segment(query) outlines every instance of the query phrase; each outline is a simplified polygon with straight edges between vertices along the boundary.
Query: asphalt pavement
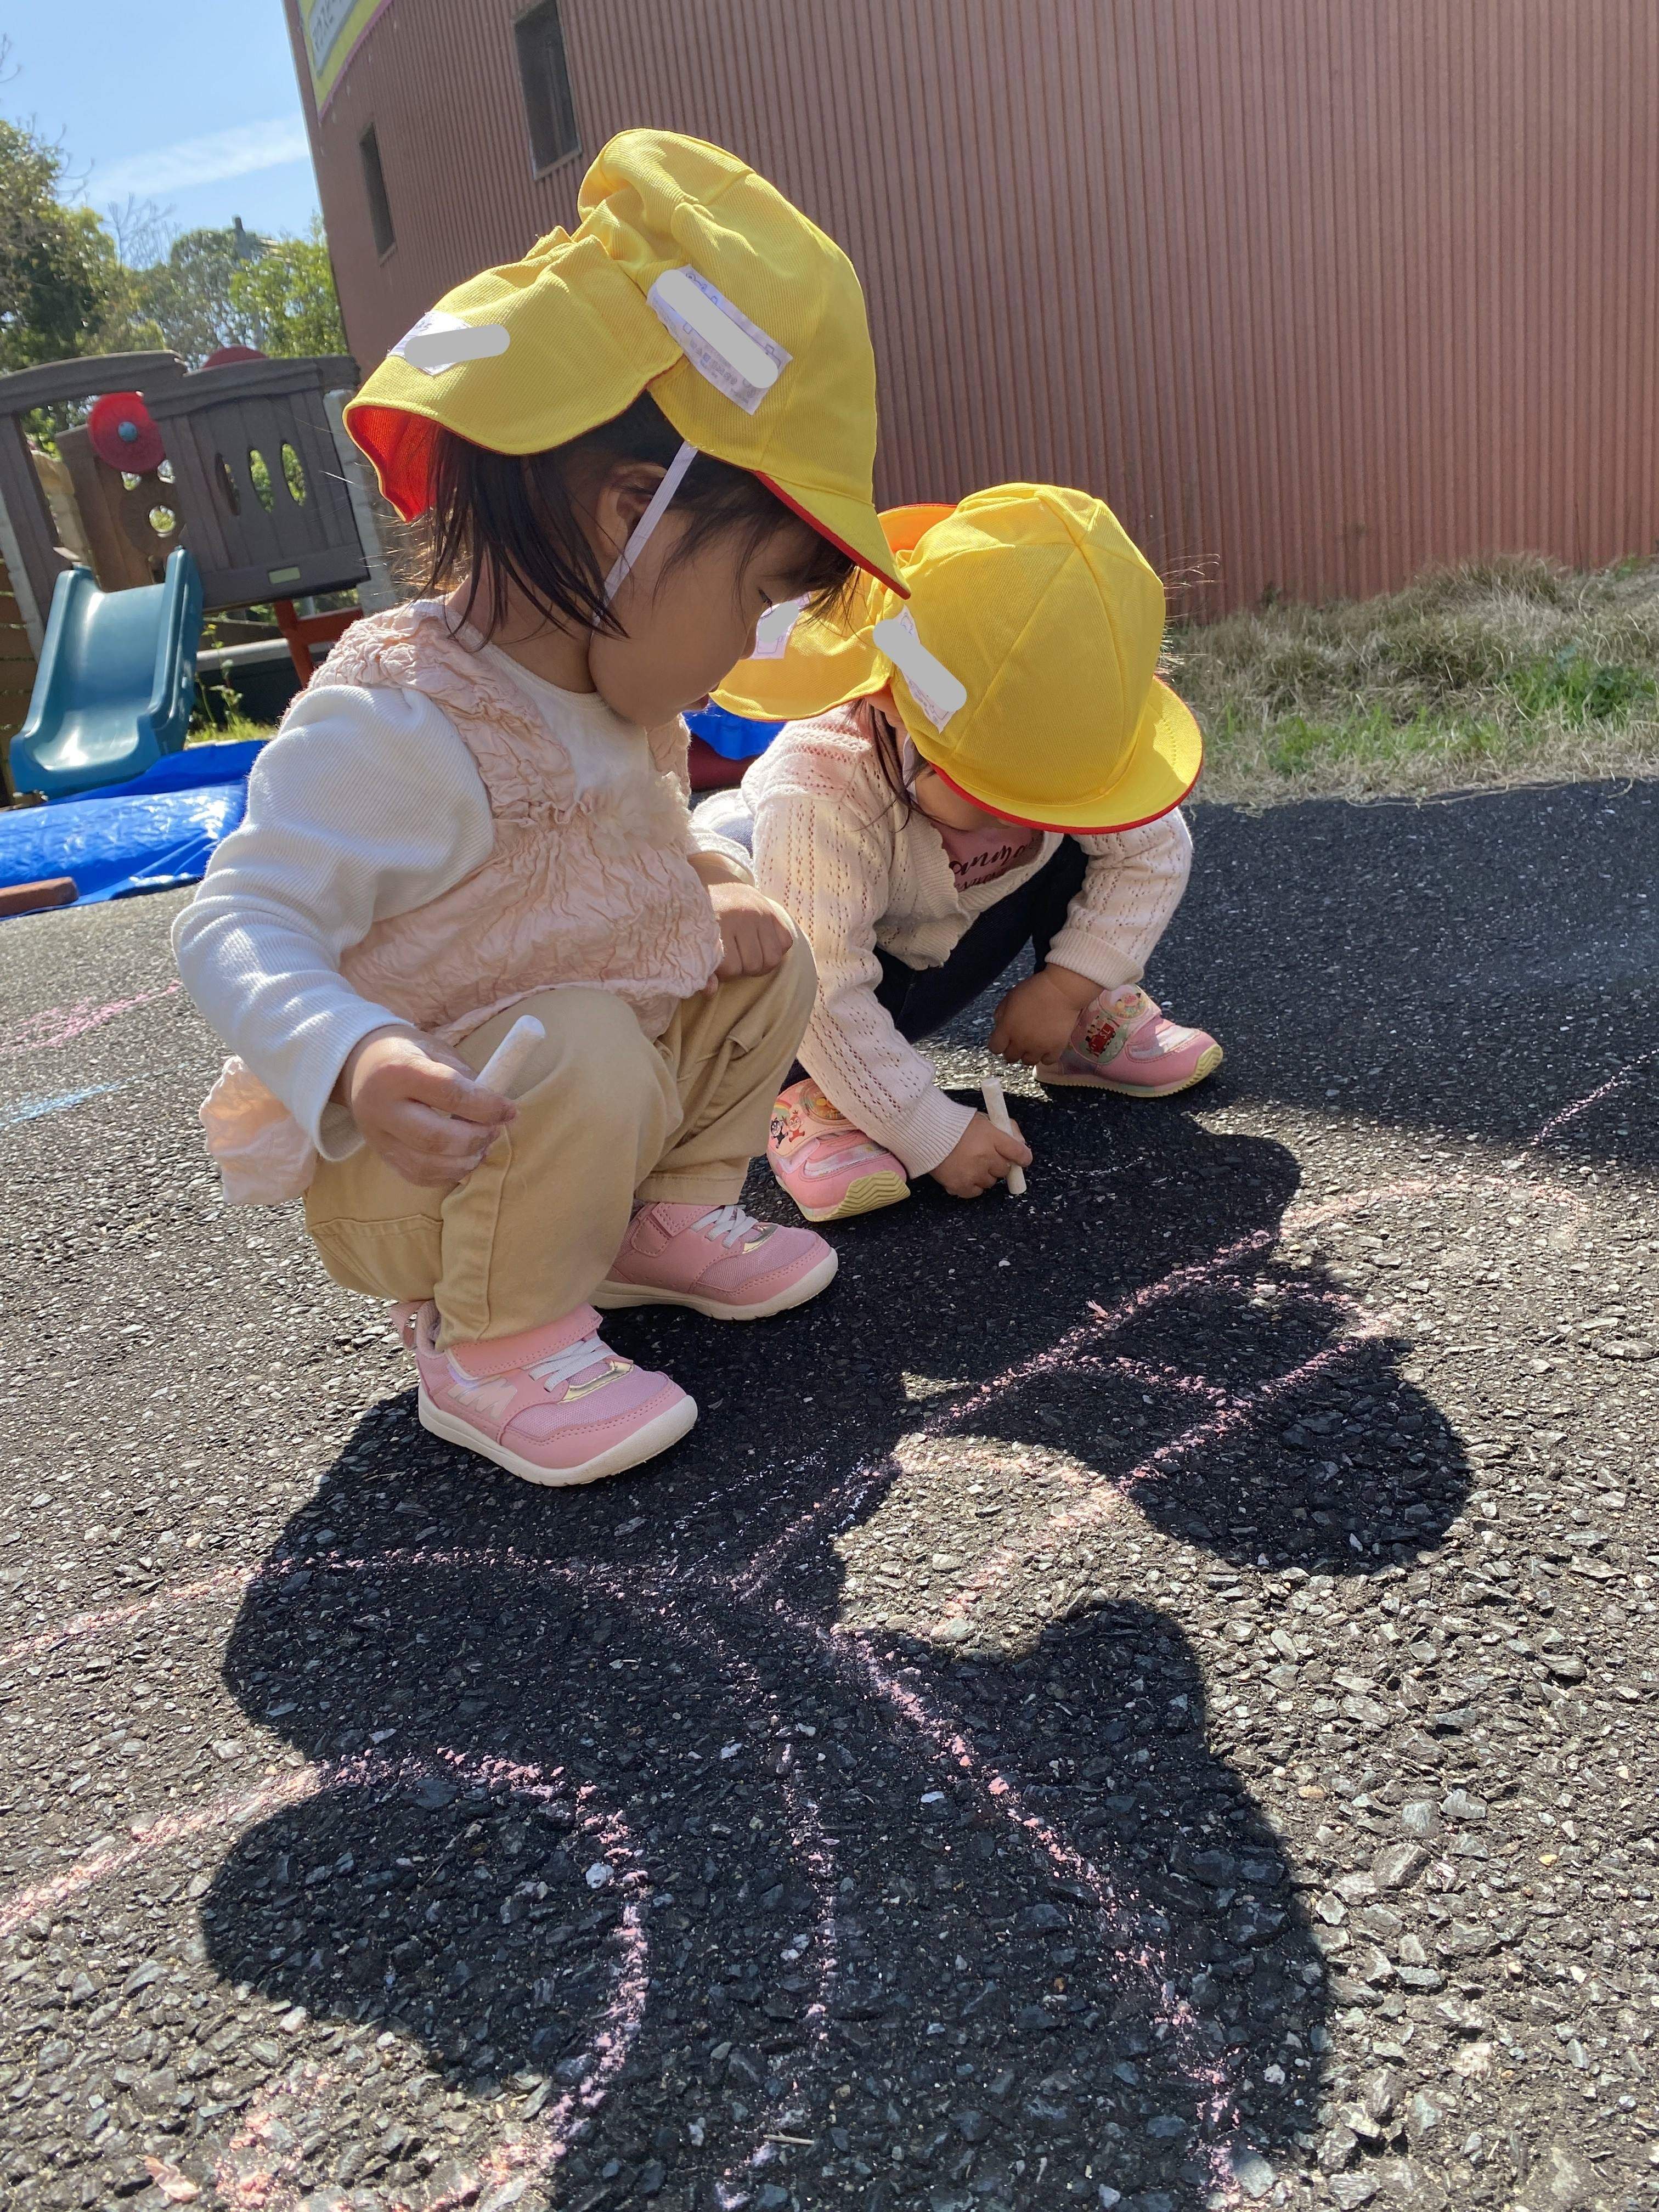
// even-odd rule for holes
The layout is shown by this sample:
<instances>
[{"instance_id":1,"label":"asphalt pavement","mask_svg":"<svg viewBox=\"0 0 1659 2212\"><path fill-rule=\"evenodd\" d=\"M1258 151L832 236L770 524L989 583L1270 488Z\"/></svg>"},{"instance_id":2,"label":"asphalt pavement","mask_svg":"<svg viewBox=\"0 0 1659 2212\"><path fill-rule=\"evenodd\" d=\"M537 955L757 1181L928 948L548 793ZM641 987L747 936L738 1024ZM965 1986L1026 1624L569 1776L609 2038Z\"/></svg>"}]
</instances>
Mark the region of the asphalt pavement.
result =
<instances>
[{"instance_id":1,"label":"asphalt pavement","mask_svg":"<svg viewBox=\"0 0 1659 2212\"><path fill-rule=\"evenodd\" d=\"M407 1364L380 1311L327 1282L292 1211L225 1212L193 1120L218 1053L172 977L173 895L0 924L0 1117L7 1152L0 1519L0 2200L20 2208L698 2208L1171 2212L1229 2203L1633 2210L1659 2196L1656 1383L1659 783L1389 805L1198 811L1194 885L1148 982L1227 1047L1218 1079L1170 1102L1017 1097L1036 1158L1029 1196L961 1206L934 1192L836 1231L841 1277L802 1315L748 1330L673 1312L616 1317L615 1340L693 1388L702 1422L667 1459L586 1492L538 1492L423 1434ZM982 1014L940 1051L951 1080L975 1079Z\"/></svg>"}]
</instances>

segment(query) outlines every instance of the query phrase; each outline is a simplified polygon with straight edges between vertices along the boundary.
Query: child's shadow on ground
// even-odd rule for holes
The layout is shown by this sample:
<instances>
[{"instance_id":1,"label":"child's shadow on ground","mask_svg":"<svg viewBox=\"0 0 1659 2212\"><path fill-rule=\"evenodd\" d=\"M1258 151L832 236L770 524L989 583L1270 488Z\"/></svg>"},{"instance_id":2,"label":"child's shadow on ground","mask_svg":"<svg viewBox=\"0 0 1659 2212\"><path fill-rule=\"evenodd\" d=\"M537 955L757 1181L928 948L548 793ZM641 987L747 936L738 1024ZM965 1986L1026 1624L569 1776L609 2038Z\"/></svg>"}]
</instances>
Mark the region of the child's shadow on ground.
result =
<instances>
[{"instance_id":1,"label":"child's shadow on ground","mask_svg":"<svg viewBox=\"0 0 1659 2212\"><path fill-rule=\"evenodd\" d=\"M1204 2146L1272 2151L1313 2124L1327 1981L1280 1845L1237 1775L1209 1747L1203 1678L1181 1623L1108 1563L1078 1618L1023 1568L974 1631L985 1656L954 1664L910 1589L865 1640L835 1631L853 1602L843 1577L905 1489L951 1510L960 1480L1030 1489L1018 1459L1063 1472L1061 1506L1104 1496L1133 1469L1134 1513L1230 1558L1363 1573L1432 1541L1457 1506L1463 1475L1454 1441L1322 1281L1288 1273L1270 1251L1295 1176L1282 1150L1160 1115L1158 1204L1075 1203L1088 1155L1079 1119L1055 1113L1043 1145L1055 1179L1022 1213L918 1205L849 1231L838 1291L792 1323L789 1344L666 1316L619 1325L617 1336L697 1376L706 1428L658 1470L579 1496L532 1494L423 1437L404 1399L374 1415L244 1601L227 1665L241 1702L323 1766L323 1789L241 1838L204 1902L205 1934L220 1971L316 2016L379 2021L413 2039L465 2101L381 2079L341 2088L337 2123L286 2153L295 2179L413 2191L434 2165L476 2170L504 2120L560 2118L562 2197L579 2204L1031 2205L1098 2200L1103 2182L1145 2207L1200 2205L1216 2176ZM1134 1313L1069 1360L980 1400L969 1388L1042 1354L1093 1301ZM803 1515L806 1526L763 1594L741 1601L741 1571ZM866 1491L820 1528L809 1519L838 1477L863 1468ZM939 1595L956 1604L980 1559L958 1542ZM1189 1431L1247 1407L1207 1443Z\"/></svg>"}]
</instances>

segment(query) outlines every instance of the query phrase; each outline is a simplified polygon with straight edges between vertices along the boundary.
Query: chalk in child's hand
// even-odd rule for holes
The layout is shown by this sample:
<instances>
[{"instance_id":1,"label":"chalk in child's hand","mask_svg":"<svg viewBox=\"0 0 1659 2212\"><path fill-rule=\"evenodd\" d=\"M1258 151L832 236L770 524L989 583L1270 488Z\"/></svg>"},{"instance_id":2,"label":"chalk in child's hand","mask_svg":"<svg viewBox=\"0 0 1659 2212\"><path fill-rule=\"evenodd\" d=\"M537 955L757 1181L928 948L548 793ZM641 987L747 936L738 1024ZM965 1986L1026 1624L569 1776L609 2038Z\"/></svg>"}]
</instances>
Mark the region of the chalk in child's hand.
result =
<instances>
[{"instance_id":1,"label":"chalk in child's hand","mask_svg":"<svg viewBox=\"0 0 1659 2212\"><path fill-rule=\"evenodd\" d=\"M506 1096L510 1095L509 1087L533 1047L545 1037L544 1026L537 1018L526 1015L518 1018L474 1079L480 1086Z\"/></svg>"},{"instance_id":2,"label":"chalk in child's hand","mask_svg":"<svg viewBox=\"0 0 1659 2212\"><path fill-rule=\"evenodd\" d=\"M1000 1132L1011 1134L1012 1127L1000 1081L988 1078L981 1087L987 1114L994 1126ZM1018 1164L1010 1164L1006 1180L1010 1194L1016 1196L1025 1195L1027 1187L1024 1170Z\"/></svg>"}]
</instances>

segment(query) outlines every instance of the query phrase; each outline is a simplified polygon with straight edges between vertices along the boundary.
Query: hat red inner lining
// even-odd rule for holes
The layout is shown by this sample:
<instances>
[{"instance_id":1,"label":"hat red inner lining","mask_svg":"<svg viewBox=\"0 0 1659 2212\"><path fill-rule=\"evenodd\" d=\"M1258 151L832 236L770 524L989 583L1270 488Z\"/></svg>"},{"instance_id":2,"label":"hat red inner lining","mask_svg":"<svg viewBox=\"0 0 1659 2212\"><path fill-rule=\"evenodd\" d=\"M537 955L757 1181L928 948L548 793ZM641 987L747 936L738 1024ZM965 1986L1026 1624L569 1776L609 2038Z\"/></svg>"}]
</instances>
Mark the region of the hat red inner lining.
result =
<instances>
[{"instance_id":1,"label":"hat red inner lining","mask_svg":"<svg viewBox=\"0 0 1659 2212\"><path fill-rule=\"evenodd\" d=\"M784 505L852 560L859 568L875 576L903 598L910 597L908 586L894 574L887 575L799 504L775 480L757 470L757 479Z\"/></svg>"}]
</instances>

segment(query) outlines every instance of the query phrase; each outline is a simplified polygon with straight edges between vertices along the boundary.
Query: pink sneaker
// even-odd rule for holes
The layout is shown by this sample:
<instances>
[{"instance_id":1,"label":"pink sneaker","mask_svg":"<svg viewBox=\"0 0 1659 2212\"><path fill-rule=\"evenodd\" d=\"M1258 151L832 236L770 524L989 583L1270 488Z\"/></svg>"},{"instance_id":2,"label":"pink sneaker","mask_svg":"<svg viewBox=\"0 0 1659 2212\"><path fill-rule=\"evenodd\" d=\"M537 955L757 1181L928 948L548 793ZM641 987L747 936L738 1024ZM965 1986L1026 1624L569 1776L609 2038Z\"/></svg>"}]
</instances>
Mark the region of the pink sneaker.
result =
<instances>
[{"instance_id":1,"label":"pink sneaker","mask_svg":"<svg viewBox=\"0 0 1659 2212\"><path fill-rule=\"evenodd\" d=\"M1167 1021L1156 1002L1137 986L1128 985L1103 992L1083 1010L1066 1048L1058 1060L1037 1068L1038 1080L1051 1085L1094 1087L1127 1096L1161 1097L1192 1086L1214 1072L1224 1058L1222 1048L1209 1034Z\"/></svg>"},{"instance_id":2,"label":"pink sneaker","mask_svg":"<svg viewBox=\"0 0 1659 2212\"><path fill-rule=\"evenodd\" d=\"M597 1334L600 1316L589 1305L538 1329L441 1351L436 1347L438 1308L429 1302L396 1310L405 1342L414 1352L419 1377L418 1417L428 1431L478 1454L526 1480L548 1486L585 1484L631 1468L668 1449L690 1429L698 1416L696 1402L664 1374L644 1370L611 1352Z\"/></svg>"},{"instance_id":3,"label":"pink sneaker","mask_svg":"<svg viewBox=\"0 0 1659 2212\"><path fill-rule=\"evenodd\" d=\"M815 1222L848 1218L901 1201L910 1194L903 1164L845 1119L817 1084L808 1078L786 1090L776 1100L771 1118L767 1157L775 1178L807 1220Z\"/></svg>"},{"instance_id":4,"label":"pink sneaker","mask_svg":"<svg viewBox=\"0 0 1659 2212\"><path fill-rule=\"evenodd\" d=\"M685 1305L714 1319L736 1320L767 1317L805 1302L827 1285L836 1272L838 1256L822 1238L810 1231L759 1222L736 1203L715 1206L659 1202L639 1207L609 1277L594 1295L594 1304L607 1310L655 1304Z\"/></svg>"}]
</instances>

